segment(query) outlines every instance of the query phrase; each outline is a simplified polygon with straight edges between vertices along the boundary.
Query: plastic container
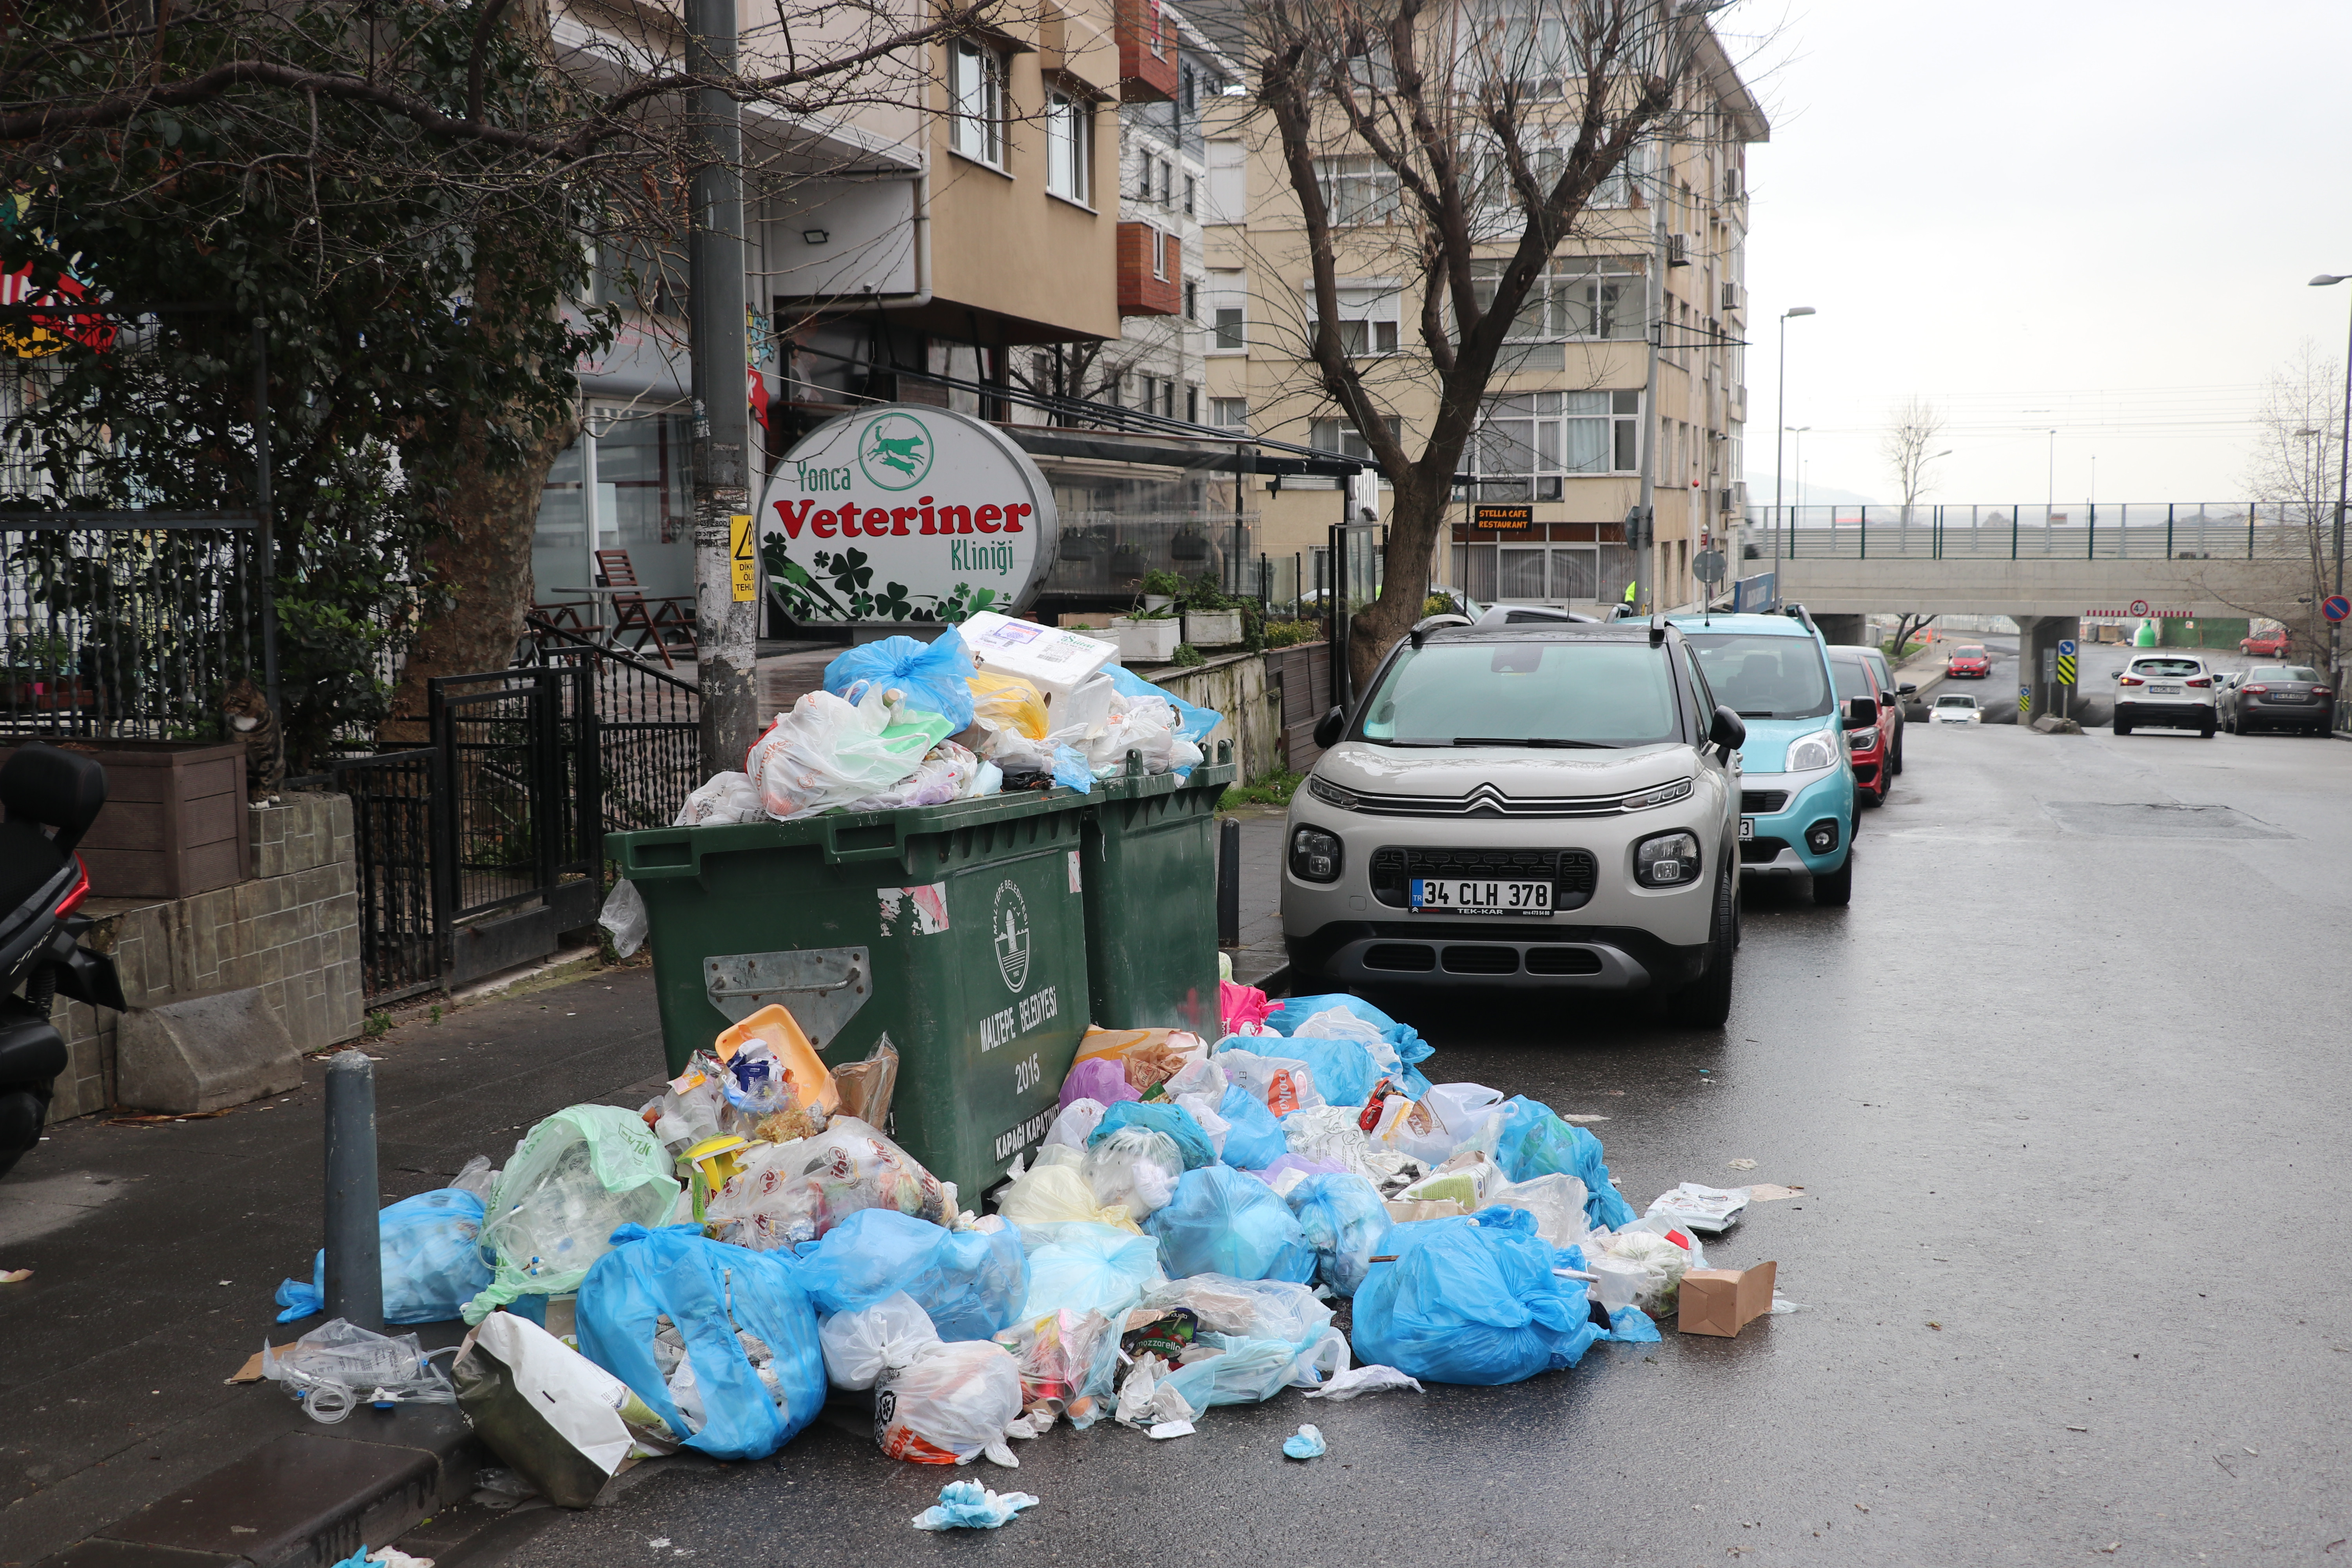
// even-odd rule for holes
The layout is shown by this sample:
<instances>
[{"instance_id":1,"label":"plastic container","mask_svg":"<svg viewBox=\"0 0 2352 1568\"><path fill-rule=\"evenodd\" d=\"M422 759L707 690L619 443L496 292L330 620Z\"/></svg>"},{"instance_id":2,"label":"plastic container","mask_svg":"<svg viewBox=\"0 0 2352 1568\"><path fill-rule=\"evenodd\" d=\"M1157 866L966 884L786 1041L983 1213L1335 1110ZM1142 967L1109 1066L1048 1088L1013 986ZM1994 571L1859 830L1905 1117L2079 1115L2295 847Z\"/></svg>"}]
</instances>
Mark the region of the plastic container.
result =
<instances>
[{"instance_id":1,"label":"plastic container","mask_svg":"<svg viewBox=\"0 0 2352 1568\"><path fill-rule=\"evenodd\" d=\"M968 1205L1045 1135L1058 1108L1058 1091L1088 1020L1081 840L1089 798L1059 788L884 812L826 815L798 821L664 828L607 836L606 853L642 892L648 918L666 1053L673 1076L724 1030L772 1004L786 1006L827 1066L859 1060L886 1038L901 1060L887 1134L938 1177L956 1183ZM1213 955L1204 994L1214 997Z\"/></svg>"},{"instance_id":2,"label":"plastic container","mask_svg":"<svg viewBox=\"0 0 2352 1568\"><path fill-rule=\"evenodd\" d=\"M1184 780L1172 773L1129 774L1096 783L1085 840L1085 919L1093 1022L1106 1028L1181 1027L1212 1041L1222 1036L1216 915L1216 808L1224 790L1235 781L1230 742L1218 742L1213 761L1197 764Z\"/></svg>"}]
</instances>

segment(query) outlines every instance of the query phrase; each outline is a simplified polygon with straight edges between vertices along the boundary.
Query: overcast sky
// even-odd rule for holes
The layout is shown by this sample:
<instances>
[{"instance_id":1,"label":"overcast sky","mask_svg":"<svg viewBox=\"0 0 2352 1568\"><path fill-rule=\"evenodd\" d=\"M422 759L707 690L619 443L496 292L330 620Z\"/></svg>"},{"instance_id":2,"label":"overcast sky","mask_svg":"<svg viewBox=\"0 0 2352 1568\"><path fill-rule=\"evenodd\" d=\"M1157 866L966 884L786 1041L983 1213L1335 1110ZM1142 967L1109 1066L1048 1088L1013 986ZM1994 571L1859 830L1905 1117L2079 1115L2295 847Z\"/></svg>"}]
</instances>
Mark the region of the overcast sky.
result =
<instances>
[{"instance_id":1,"label":"overcast sky","mask_svg":"<svg viewBox=\"0 0 2352 1568\"><path fill-rule=\"evenodd\" d=\"M2226 6L2174 0L1989 0L1934 5L1874 0L1740 0L1720 21L1774 122L1770 143L1749 148L1749 499L1770 502L1779 313L1795 304L1821 313L1788 322L1788 424L1812 426L1802 449L1810 482L1881 500L1900 498L1877 447L1892 407L1916 393L1943 405L1954 454L1932 468L1933 500L2042 502L2053 424L2059 503L2084 500L2115 501L2219 500L2242 495L2246 449L2264 379L2308 339L2341 368L2352 287L2307 288L2313 273L2352 272L2352 128L2341 78L2352 56L2352 5L2290 0Z\"/></svg>"}]
</instances>

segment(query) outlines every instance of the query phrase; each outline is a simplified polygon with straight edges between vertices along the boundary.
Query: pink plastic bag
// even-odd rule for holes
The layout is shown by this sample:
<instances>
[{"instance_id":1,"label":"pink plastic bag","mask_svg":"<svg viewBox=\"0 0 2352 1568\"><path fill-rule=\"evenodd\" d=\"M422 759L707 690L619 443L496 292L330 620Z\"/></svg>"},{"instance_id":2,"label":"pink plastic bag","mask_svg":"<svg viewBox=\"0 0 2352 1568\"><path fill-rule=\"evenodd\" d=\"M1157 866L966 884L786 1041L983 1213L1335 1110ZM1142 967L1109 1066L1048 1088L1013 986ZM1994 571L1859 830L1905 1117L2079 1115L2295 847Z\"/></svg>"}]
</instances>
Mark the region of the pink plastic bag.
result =
<instances>
[{"instance_id":1,"label":"pink plastic bag","mask_svg":"<svg viewBox=\"0 0 2352 1568\"><path fill-rule=\"evenodd\" d=\"M1128 1083L1121 1058L1101 1057L1079 1061L1071 1070L1060 1090L1059 1104L1065 1109L1077 1099L1092 1099L1107 1106L1117 1102L1139 1100L1139 1093Z\"/></svg>"},{"instance_id":2,"label":"pink plastic bag","mask_svg":"<svg viewBox=\"0 0 2352 1568\"><path fill-rule=\"evenodd\" d=\"M1272 1008L1272 1004L1263 990L1239 984L1231 981L1222 981L1220 989L1222 1019L1224 1032L1228 1036L1242 1032L1244 1026L1263 1026Z\"/></svg>"}]
</instances>

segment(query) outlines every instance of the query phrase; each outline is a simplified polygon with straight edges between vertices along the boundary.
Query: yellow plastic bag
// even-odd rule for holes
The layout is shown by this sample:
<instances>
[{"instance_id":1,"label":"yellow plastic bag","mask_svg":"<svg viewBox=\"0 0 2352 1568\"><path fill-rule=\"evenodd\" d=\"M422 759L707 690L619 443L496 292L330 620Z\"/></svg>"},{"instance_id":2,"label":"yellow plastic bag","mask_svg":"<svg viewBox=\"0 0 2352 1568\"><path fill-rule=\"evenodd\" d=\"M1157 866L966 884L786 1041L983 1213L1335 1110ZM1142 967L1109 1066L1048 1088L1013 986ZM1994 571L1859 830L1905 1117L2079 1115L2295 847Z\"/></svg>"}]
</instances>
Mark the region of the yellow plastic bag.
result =
<instances>
[{"instance_id":1,"label":"yellow plastic bag","mask_svg":"<svg viewBox=\"0 0 2352 1568\"><path fill-rule=\"evenodd\" d=\"M966 679L975 700L975 720L984 720L1000 731L1009 729L1031 740L1041 740L1046 735L1049 722L1044 697L1037 688L1027 679L982 671Z\"/></svg>"},{"instance_id":2,"label":"yellow plastic bag","mask_svg":"<svg viewBox=\"0 0 2352 1568\"><path fill-rule=\"evenodd\" d=\"M1124 1205L1098 1205L1092 1189L1076 1166L1055 1164L1035 1167L1007 1185L998 1196L997 1210L1006 1221L1019 1226L1082 1221L1110 1226L1126 1232L1142 1234Z\"/></svg>"}]
</instances>

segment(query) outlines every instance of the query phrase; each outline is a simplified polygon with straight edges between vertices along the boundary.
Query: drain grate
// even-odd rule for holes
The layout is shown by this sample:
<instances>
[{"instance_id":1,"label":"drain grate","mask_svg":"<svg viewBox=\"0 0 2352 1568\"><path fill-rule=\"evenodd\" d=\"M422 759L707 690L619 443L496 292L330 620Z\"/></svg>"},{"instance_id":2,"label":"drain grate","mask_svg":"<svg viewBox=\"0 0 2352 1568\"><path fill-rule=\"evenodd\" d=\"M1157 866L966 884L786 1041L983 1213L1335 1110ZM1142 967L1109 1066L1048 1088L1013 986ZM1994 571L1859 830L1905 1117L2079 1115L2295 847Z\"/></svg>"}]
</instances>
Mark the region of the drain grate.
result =
<instances>
[{"instance_id":1,"label":"drain grate","mask_svg":"<svg viewBox=\"0 0 2352 1568\"><path fill-rule=\"evenodd\" d=\"M2144 838L2215 839L2285 838L2293 835L2225 805L2138 803L2047 802L2044 808L2063 828L2092 836Z\"/></svg>"}]
</instances>

